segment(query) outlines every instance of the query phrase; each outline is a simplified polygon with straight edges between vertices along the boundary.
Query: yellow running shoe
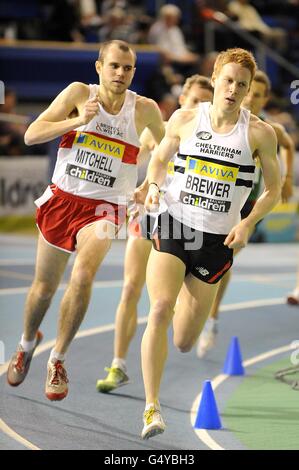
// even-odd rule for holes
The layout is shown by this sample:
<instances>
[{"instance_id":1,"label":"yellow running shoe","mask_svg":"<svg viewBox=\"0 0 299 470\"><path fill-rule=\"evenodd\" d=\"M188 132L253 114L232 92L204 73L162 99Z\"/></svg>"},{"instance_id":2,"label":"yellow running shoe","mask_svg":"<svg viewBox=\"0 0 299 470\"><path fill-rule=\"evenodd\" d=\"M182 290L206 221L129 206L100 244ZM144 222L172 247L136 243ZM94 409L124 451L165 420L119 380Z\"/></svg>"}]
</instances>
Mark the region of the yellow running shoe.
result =
<instances>
[{"instance_id":1,"label":"yellow running shoe","mask_svg":"<svg viewBox=\"0 0 299 470\"><path fill-rule=\"evenodd\" d=\"M142 439L148 439L157 435L163 433L166 427L161 414L160 406L157 404L150 407L144 411L143 417L143 421L144 425L141 435Z\"/></svg>"},{"instance_id":2,"label":"yellow running shoe","mask_svg":"<svg viewBox=\"0 0 299 470\"><path fill-rule=\"evenodd\" d=\"M98 392L104 393L108 393L113 390L129 383L129 378L122 369L116 367L112 367L110 368L106 367L105 369L108 373L107 377L105 379L97 381L96 386Z\"/></svg>"}]
</instances>

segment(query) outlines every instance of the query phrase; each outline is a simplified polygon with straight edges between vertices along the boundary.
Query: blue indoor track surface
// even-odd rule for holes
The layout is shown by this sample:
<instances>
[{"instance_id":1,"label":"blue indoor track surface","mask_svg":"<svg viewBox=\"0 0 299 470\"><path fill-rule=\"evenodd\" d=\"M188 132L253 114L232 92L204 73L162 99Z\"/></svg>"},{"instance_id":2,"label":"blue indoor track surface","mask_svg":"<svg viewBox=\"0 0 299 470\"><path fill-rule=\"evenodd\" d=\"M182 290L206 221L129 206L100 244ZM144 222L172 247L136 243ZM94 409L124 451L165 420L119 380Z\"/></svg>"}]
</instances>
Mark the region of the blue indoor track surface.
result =
<instances>
[{"instance_id":1,"label":"blue indoor track surface","mask_svg":"<svg viewBox=\"0 0 299 470\"><path fill-rule=\"evenodd\" d=\"M0 343L4 348L4 363L0 368L0 449L90 449L117 450L202 450L220 447L226 449L246 449L222 418L224 428L218 431L195 432L192 426L194 411L204 380L213 380L221 374L227 349L233 335L239 338L244 362L264 353L270 354L246 366L246 377L270 363L289 356L291 352L273 351L299 340L299 307L286 305L286 295L294 288L299 255L299 246L295 244L249 244L235 259L232 280L225 296L220 317L218 339L215 347L202 359L197 358L195 348L189 354L182 354L173 347L171 328L169 334L169 354L162 382L160 400L164 418L167 426L164 433L144 442L140 437L144 404L144 393L140 362L140 344L149 308L148 298L145 287L138 307L139 323L136 335L130 347L127 364L130 383L110 394L99 394L95 386L97 379L105 377L104 366L110 366L113 352L114 318L122 288L125 241L115 241L97 274L88 311L79 331L67 354L66 364L69 380L69 396L61 402L50 402L44 395L47 360L56 335L58 307L71 269L72 259L41 327L45 338L36 352L27 378L18 388L10 387L6 381L7 362L14 351L22 333L24 301L34 273L36 238L1 235L0 240ZM220 415L231 395L245 377L231 377L218 385L215 393ZM273 378L273 387L277 382Z\"/></svg>"}]
</instances>

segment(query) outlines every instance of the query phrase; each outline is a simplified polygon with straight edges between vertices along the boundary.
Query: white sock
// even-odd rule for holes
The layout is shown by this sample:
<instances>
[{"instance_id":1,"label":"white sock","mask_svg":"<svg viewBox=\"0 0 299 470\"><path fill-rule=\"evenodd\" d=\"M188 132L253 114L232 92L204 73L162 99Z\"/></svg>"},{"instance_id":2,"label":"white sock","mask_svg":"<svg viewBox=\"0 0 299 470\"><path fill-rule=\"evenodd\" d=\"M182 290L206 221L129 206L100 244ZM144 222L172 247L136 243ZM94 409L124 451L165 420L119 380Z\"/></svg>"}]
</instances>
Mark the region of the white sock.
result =
<instances>
[{"instance_id":1,"label":"white sock","mask_svg":"<svg viewBox=\"0 0 299 470\"><path fill-rule=\"evenodd\" d=\"M114 358L112 362L112 367L115 367L121 369L125 374L127 370L126 365L126 360L121 358Z\"/></svg>"},{"instance_id":2,"label":"white sock","mask_svg":"<svg viewBox=\"0 0 299 470\"><path fill-rule=\"evenodd\" d=\"M159 400L157 400L153 403L147 403L145 407L145 411L149 410L152 406L153 407L156 409L160 410L160 405Z\"/></svg>"},{"instance_id":3,"label":"white sock","mask_svg":"<svg viewBox=\"0 0 299 470\"><path fill-rule=\"evenodd\" d=\"M65 355L63 354L61 354L55 351L54 347L51 351L49 359L49 362L55 362L59 360L59 361L64 362L65 358Z\"/></svg>"},{"instance_id":4,"label":"white sock","mask_svg":"<svg viewBox=\"0 0 299 470\"><path fill-rule=\"evenodd\" d=\"M20 343L22 347L25 352L29 352L35 347L36 341L36 337L34 340L30 341L26 341L24 338L24 333L21 338L21 339Z\"/></svg>"},{"instance_id":5,"label":"white sock","mask_svg":"<svg viewBox=\"0 0 299 470\"><path fill-rule=\"evenodd\" d=\"M299 299L299 288L295 288L292 294L294 297Z\"/></svg>"},{"instance_id":6,"label":"white sock","mask_svg":"<svg viewBox=\"0 0 299 470\"><path fill-rule=\"evenodd\" d=\"M213 327L218 325L218 319L212 318L208 318L204 327L205 330L209 330L213 328Z\"/></svg>"}]
</instances>

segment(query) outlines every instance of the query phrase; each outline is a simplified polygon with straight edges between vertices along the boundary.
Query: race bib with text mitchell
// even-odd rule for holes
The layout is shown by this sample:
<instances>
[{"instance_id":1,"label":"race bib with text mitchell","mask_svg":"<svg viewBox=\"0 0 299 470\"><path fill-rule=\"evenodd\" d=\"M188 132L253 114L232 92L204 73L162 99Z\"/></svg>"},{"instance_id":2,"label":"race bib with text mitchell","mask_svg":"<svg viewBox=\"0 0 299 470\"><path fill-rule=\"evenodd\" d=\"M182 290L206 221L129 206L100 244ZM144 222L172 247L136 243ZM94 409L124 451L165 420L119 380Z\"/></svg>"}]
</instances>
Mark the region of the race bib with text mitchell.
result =
<instances>
[{"instance_id":1,"label":"race bib with text mitchell","mask_svg":"<svg viewBox=\"0 0 299 470\"><path fill-rule=\"evenodd\" d=\"M114 141L83 132L77 131L73 144L73 149L76 153L74 163L68 163L66 167L66 173L73 177L101 185L107 187L113 187L115 180L120 169L125 149L125 145Z\"/></svg>"}]
</instances>

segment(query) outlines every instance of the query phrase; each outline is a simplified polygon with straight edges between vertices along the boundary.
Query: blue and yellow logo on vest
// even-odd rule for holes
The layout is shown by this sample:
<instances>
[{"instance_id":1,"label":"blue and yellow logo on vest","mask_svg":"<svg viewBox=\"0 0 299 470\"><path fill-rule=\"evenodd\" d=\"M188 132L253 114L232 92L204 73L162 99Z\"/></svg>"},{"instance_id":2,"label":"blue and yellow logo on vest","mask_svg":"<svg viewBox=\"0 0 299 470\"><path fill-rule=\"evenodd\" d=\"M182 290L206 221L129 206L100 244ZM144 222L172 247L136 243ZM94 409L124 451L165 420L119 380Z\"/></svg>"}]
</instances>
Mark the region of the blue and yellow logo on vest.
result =
<instances>
[{"instance_id":1,"label":"blue and yellow logo on vest","mask_svg":"<svg viewBox=\"0 0 299 470\"><path fill-rule=\"evenodd\" d=\"M122 159L125 149L125 145L115 142L115 141L96 136L91 134L77 131L74 141L74 145L76 145L91 149L93 152L97 152L105 154L115 158Z\"/></svg>"},{"instance_id":2,"label":"blue and yellow logo on vest","mask_svg":"<svg viewBox=\"0 0 299 470\"><path fill-rule=\"evenodd\" d=\"M77 138L77 143L82 144L83 144L87 143L87 135L85 134L79 134L79 136L75 138Z\"/></svg>"},{"instance_id":3,"label":"blue and yellow logo on vest","mask_svg":"<svg viewBox=\"0 0 299 470\"><path fill-rule=\"evenodd\" d=\"M186 163L186 170L193 173L197 174L203 177L209 177L217 180L231 182L235 182L238 174L239 168L228 166L224 164L220 164L206 161L189 157L188 156Z\"/></svg>"}]
</instances>

